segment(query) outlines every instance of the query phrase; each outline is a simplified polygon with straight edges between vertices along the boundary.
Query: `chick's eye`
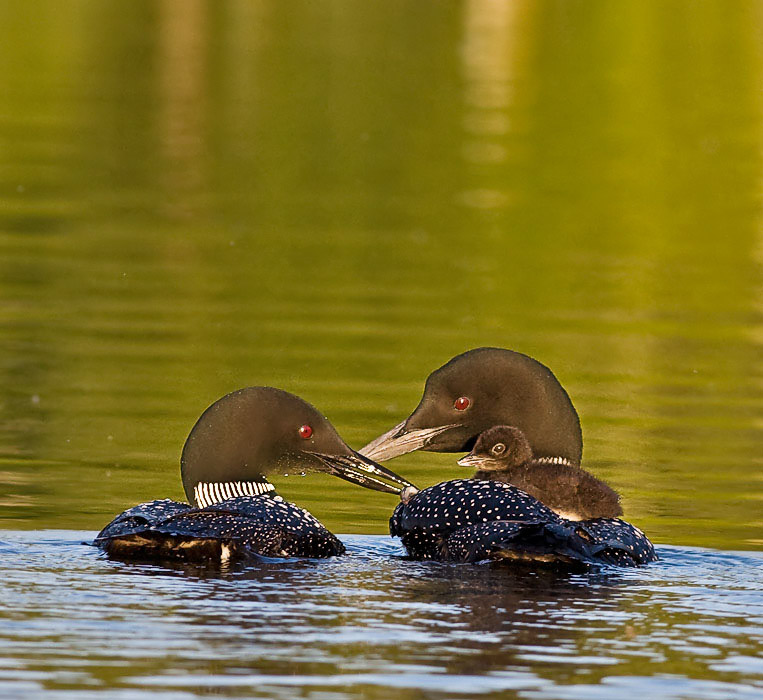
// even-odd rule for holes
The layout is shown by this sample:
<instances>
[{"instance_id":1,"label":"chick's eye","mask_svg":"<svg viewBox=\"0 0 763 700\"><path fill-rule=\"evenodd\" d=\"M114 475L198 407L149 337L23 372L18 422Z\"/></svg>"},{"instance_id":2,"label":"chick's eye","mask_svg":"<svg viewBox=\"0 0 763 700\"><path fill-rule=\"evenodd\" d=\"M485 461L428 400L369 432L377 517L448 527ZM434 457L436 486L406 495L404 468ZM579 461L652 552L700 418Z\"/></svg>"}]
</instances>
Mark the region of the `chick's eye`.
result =
<instances>
[{"instance_id":1,"label":"chick's eye","mask_svg":"<svg viewBox=\"0 0 763 700\"><path fill-rule=\"evenodd\" d=\"M470 399L464 396L463 396L456 399L454 403L454 408L459 411L463 411L467 409L470 405Z\"/></svg>"},{"instance_id":2,"label":"chick's eye","mask_svg":"<svg viewBox=\"0 0 763 700\"><path fill-rule=\"evenodd\" d=\"M502 443L497 443L492 447L491 451L494 455L498 455L502 454L505 450L506 449L504 444Z\"/></svg>"},{"instance_id":3,"label":"chick's eye","mask_svg":"<svg viewBox=\"0 0 763 700\"><path fill-rule=\"evenodd\" d=\"M298 431L299 436L304 439L309 439L313 433L313 428L309 425L305 424L300 427Z\"/></svg>"}]
</instances>

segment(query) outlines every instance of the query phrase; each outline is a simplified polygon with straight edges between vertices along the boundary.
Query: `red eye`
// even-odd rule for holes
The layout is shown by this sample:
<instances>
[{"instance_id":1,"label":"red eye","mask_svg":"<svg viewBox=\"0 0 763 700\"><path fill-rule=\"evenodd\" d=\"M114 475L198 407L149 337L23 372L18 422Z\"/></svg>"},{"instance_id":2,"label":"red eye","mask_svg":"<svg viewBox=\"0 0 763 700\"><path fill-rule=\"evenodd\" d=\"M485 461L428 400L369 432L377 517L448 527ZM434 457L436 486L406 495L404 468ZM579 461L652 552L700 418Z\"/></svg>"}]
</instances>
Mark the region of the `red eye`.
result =
<instances>
[{"instance_id":1,"label":"red eye","mask_svg":"<svg viewBox=\"0 0 763 700\"><path fill-rule=\"evenodd\" d=\"M309 439L313 433L313 428L309 425L305 424L299 428L298 432L300 437L304 439Z\"/></svg>"},{"instance_id":2,"label":"red eye","mask_svg":"<svg viewBox=\"0 0 763 700\"><path fill-rule=\"evenodd\" d=\"M462 396L455 400L454 404L454 408L459 411L465 410L470 406L470 402L469 398Z\"/></svg>"}]
</instances>

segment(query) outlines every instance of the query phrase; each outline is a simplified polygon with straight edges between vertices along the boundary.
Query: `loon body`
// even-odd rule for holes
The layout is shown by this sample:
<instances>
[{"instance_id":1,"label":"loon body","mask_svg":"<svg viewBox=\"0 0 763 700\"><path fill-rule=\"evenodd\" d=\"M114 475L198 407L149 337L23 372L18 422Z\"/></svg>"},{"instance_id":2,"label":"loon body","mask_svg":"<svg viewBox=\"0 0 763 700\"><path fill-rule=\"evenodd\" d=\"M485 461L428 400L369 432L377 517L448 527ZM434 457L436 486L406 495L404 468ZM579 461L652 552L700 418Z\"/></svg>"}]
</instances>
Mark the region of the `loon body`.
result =
<instances>
[{"instance_id":1,"label":"loon body","mask_svg":"<svg viewBox=\"0 0 763 700\"><path fill-rule=\"evenodd\" d=\"M507 559L540 562L597 563L633 566L656 560L653 545L639 529L617 518L622 512L616 492L581 468L582 438L579 419L570 398L549 369L526 355L496 348L480 348L457 356L429 376L421 401L410 417L364 447L360 452L373 460L386 460L417 449L444 452L472 451L458 463L478 469L477 478L448 481L418 492L413 488L406 488L390 521L391 535L400 537L413 558L472 562L487 559Z\"/></svg>"},{"instance_id":2,"label":"loon body","mask_svg":"<svg viewBox=\"0 0 763 700\"><path fill-rule=\"evenodd\" d=\"M94 543L116 558L145 560L222 561L254 557L327 557L345 553L344 545L307 511L282 499L267 478L268 472L324 471L364 487L395 494L410 483L347 447L328 420L312 406L292 394L268 387L250 387L231 393L211 405L198 420L185 443L181 461L182 480L189 504L163 499L135 506L120 514L100 532ZM395 487L379 479L392 481Z\"/></svg>"},{"instance_id":3,"label":"loon body","mask_svg":"<svg viewBox=\"0 0 763 700\"><path fill-rule=\"evenodd\" d=\"M408 554L415 559L463 562L507 559L532 562L570 564L610 564L630 567L656 560L653 547L641 531L624 521L603 518L578 521L564 519L536 499L517 488L505 483L472 479L458 479L441 483L423 490L396 508L390 520L390 534L401 538Z\"/></svg>"}]
</instances>

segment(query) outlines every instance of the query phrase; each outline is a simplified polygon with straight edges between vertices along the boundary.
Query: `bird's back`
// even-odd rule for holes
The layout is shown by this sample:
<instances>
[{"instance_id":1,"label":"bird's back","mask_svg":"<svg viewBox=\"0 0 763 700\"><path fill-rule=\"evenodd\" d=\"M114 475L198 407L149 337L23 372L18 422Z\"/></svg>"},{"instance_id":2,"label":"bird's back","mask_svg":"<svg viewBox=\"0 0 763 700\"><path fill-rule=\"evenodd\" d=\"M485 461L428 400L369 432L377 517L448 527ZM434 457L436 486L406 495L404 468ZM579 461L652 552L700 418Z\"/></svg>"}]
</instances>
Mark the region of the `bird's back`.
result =
<instances>
[{"instance_id":1,"label":"bird's back","mask_svg":"<svg viewBox=\"0 0 763 700\"><path fill-rule=\"evenodd\" d=\"M441 483L421 491L406 503L399 503L390 521L390 533L401 538L409 555L415 559L472 562L489 559L509 559L547 563L595 563L633 566L657 559L653 546L638 529L618 519L599 519L577 522L563 518L531 495L512 485L492 480L459 479Z\"/></svg>"},{"instance_id":2,"label":"bird's back","mask_svg":"<svg viewBox=\"0 0 763 700\"><path fill-rule=\"evenodd\" d=\"M120 514L100 532L94 543L111 555L120 558L146 560L176 560L192 562L222 561L255 557L326 557L345 553L343 544L308 512L277 496L264 495L233 498L204 508L194 508L186 504L165 500L142 504Z\"/></svg>"}]
</instances>

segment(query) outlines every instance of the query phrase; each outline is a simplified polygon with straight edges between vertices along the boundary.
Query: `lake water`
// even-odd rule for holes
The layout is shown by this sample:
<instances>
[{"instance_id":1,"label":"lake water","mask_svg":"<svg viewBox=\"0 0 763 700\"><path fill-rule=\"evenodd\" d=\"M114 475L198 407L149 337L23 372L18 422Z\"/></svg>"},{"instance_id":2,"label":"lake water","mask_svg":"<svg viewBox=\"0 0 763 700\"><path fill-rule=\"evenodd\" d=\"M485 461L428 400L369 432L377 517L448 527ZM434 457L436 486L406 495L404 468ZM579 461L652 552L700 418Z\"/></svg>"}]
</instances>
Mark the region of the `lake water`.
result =
<instances>
[{"instance_id":1,"label":"lake water","mask_svg":"<svg viewBox=\"0 0 763 700\"><path fill-rule=\"evenodd\" d=\"M0 696L133 698L220 695L327 698L493 694L526 697L608 697L639 693L672 698L748 698L761 694L763 475L763 11L755 1L638 0L571 2L516 0L317 2L40 0L0 3L0 530L1 621ZM275 478L279 491L346 537L354 556L324 563L288 563L219 574L121 566L80 544L127 506L159 497L182 498L178 466L181 443L203 408L241 385L270 384L295 392L319 407L356 449L407 415L419 399L426 375L458 352L481 345L505 346L532 355L554 369L582 416L586 466L621 492L626 515L659 545L662 562L641 570L552 579L485 568L413 564L399 560L399 545L383 535L395 500L324 476ZM421 453L389 464L421 487L463 474L452 456Z\"/></svg>"},{"instance_id":2,"label":"lake water","mask_svg":"<svg viewBox=\"0 0 763 700\"><path fill-rule=\"evenodd\" d=\"M14 557L17 566L4 572L4 602L9 604L0 628L0 682L6 698L186 698L204 696L286 698L419 697L628 698L644 693L660 699L754 700L763 692L763 552L728 552L673 546L660 547L661 562L645 568L572 575L514 571L510 568L409 562L401 558L402 548L381 536L344 536L350 555L332 560L261 564L225 572L114 563L81 542L91 540L95 532L66 531L9 532L3 533L2 553Z\"/></svg>"}]
</instances>

